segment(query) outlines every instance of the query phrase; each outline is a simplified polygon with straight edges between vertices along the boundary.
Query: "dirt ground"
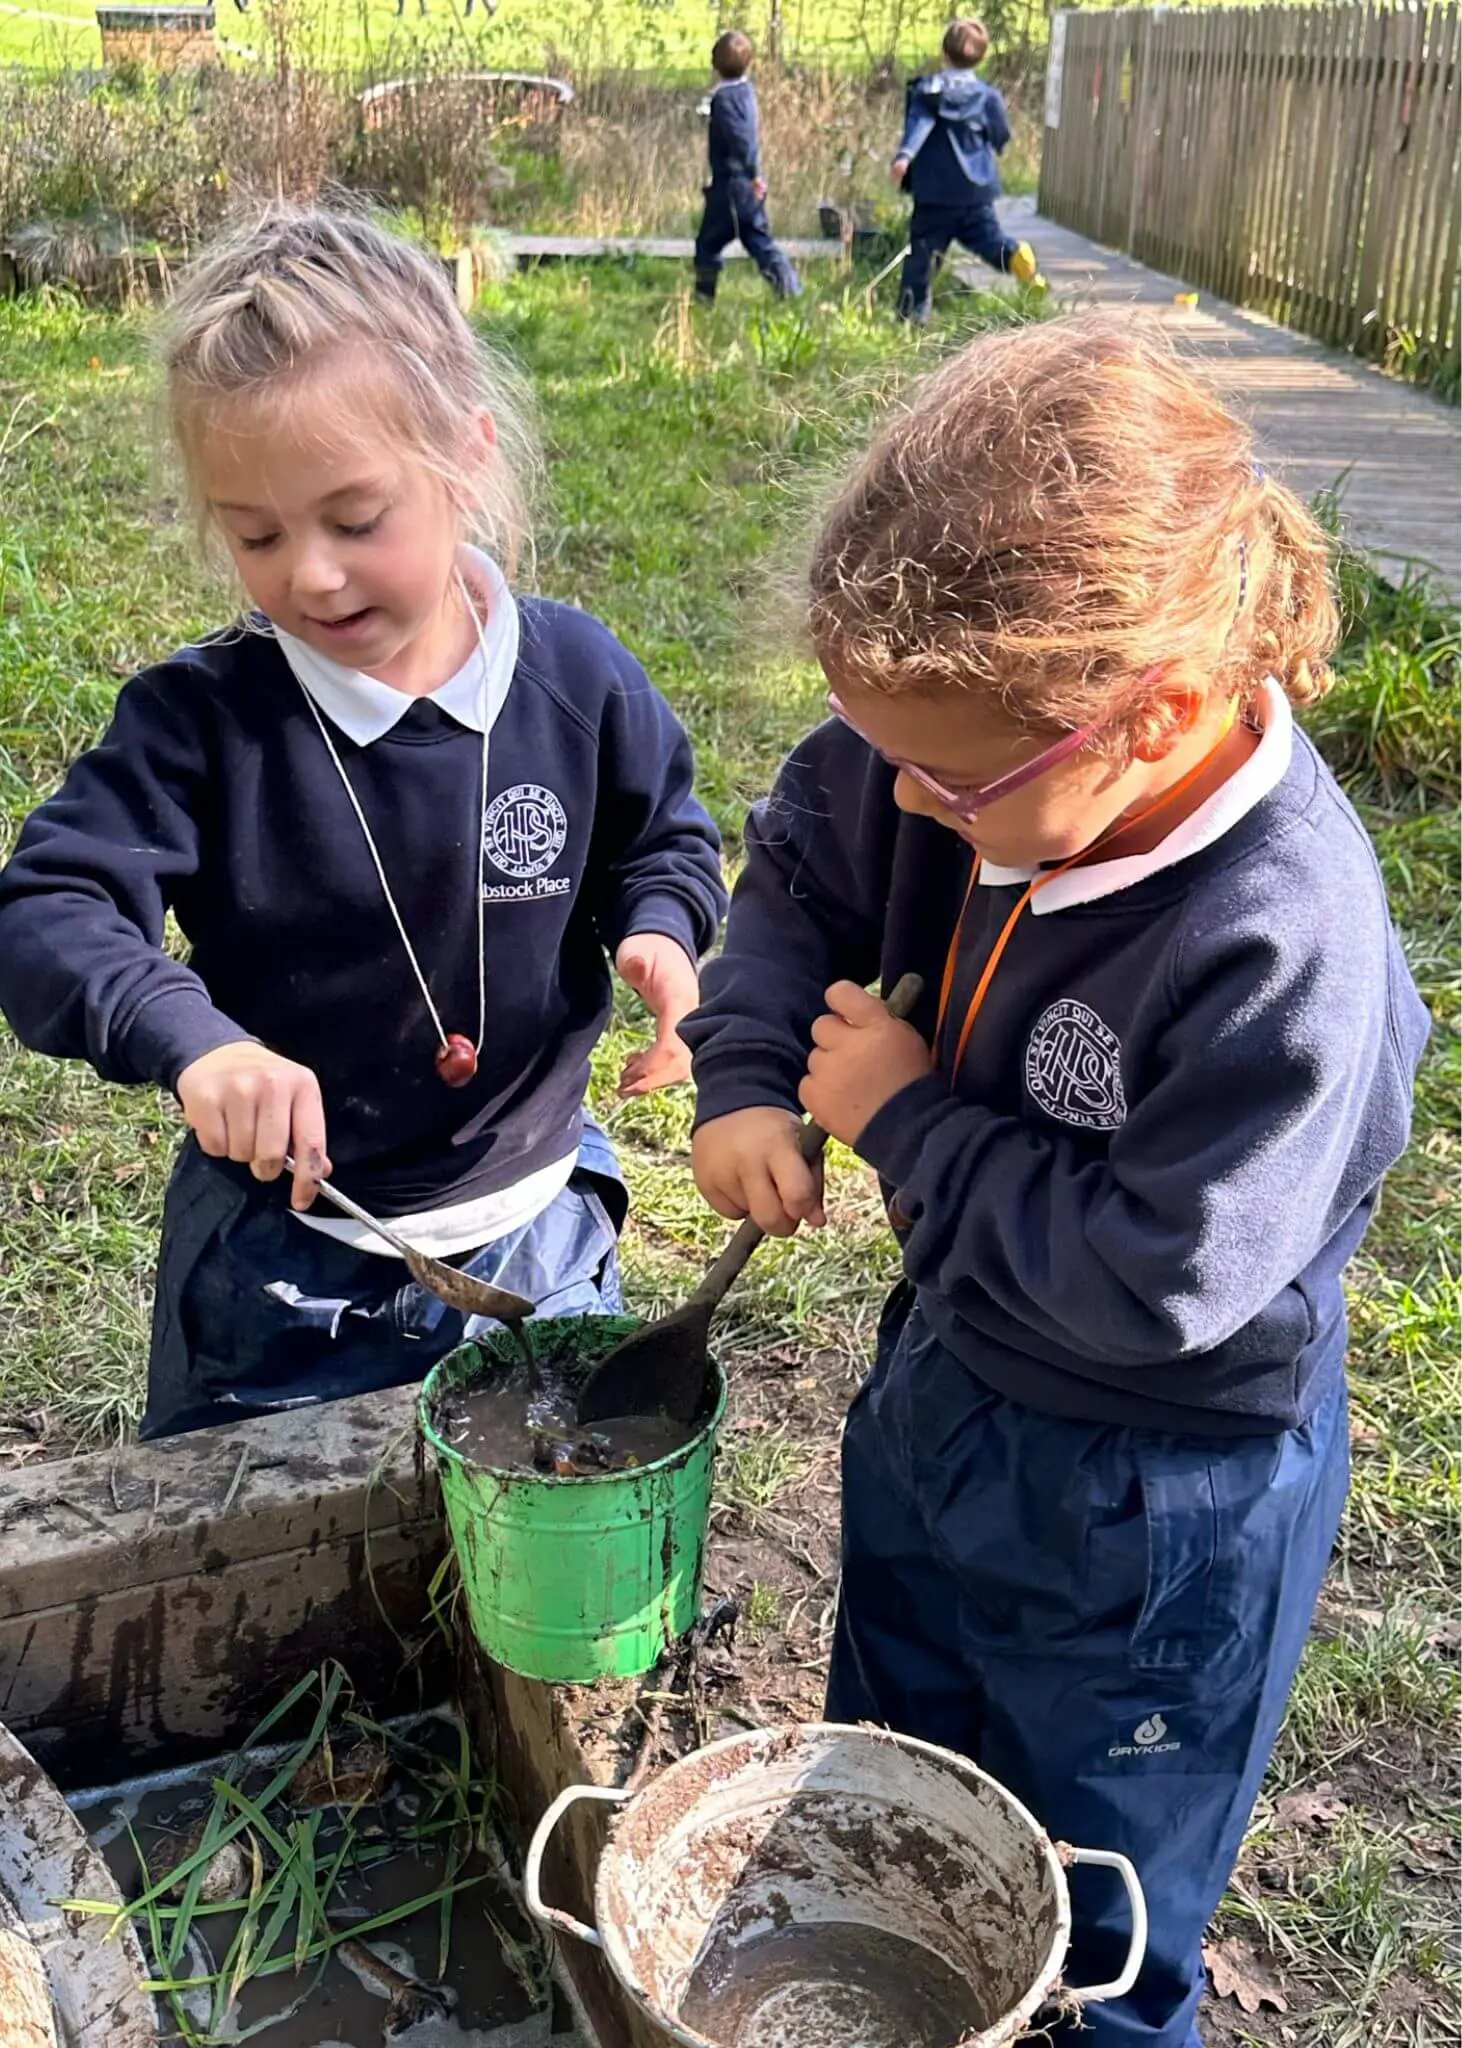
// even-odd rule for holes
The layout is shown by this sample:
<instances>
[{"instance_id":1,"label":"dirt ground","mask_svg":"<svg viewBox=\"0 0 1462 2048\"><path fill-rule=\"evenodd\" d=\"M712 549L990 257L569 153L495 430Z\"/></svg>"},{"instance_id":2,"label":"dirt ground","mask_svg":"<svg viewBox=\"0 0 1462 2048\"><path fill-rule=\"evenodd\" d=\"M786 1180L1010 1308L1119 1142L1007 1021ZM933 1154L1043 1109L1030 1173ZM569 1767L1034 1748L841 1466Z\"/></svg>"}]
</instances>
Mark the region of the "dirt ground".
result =
<instances>
[{"instance_id":1,"label":"dirt ground","mask_svg":"<svg viewBox=\"0 0 1462 2048\"><path fill-rule=\"evenodd\" d=\"M838 1586L838 1430L857 1383L857 1365L838 1350L803 1351L790 1344L760 1356L732 1357L732 1403L723 1440L702 1611L705 1641L683 1646L641 1684L579 1694L577 1733L594 1767L617 1782L639 1783L679 1755L743 1728L820 1717ZM1456 1839L1450 1788L1420 1735L1400 1729L1360 1739L1325 1781L1266 1796L1206 1951L1213 1982L1199 2015L1204 2041L1217 2048L1335 2048L1334 1986L1308 1975L1300 1952L1289 1953L1274 1909L1308 1896L1315 1864L1350 1815L1403 1844L1401 1875L1445 1918L1455 1891ZM1460 2037L1435 2029L1435 1987L1403 1974L1391 1976L1383 1996L1400 2038L1431 2048ZM1363 1872L1352 1908L1360 1916L1368 1909Z\"/></svg>"}]
</instances>

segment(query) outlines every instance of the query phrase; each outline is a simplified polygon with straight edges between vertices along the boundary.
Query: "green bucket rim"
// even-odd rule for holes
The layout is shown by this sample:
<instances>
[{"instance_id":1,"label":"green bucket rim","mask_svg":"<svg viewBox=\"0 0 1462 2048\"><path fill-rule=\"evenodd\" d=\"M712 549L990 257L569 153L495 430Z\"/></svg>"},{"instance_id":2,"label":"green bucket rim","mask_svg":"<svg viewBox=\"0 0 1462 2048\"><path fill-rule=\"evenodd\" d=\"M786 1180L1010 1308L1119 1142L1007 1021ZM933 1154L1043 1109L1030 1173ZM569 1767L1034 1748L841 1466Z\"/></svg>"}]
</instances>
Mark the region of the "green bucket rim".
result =
<instances>
[{"instance_id":1,"label":"green bucket rim","mask_svg":"<svg viewBox=\"0 0 1462 2048\"><path fill-rule=\"evenodd\" d=\"M438 1434L430 1412L450 1368L468 1351L491 1357L488 1343L470 1338L437 1361L429 1370L419 1390L417 1405L418 1428L440 1462L448 1462L468 1473L481 1473L500 1480L558 1487L580 1487L631 1482L684 1462L718 1430L728 1405L729 1385L724 1369L713 1353L709 1359L717 1381L717 1397L712 1411L683 1443L650 1463L621 1470L565 1476L487 1465L467 1458ZM624 1337L645 1326L645 1318L621 1314L595 1317L543 1318L539 1325L592 1322L622 1326L614 1334ZM532 1332L532 1320L525 1327Z\"/></svg>"}]
</instances>

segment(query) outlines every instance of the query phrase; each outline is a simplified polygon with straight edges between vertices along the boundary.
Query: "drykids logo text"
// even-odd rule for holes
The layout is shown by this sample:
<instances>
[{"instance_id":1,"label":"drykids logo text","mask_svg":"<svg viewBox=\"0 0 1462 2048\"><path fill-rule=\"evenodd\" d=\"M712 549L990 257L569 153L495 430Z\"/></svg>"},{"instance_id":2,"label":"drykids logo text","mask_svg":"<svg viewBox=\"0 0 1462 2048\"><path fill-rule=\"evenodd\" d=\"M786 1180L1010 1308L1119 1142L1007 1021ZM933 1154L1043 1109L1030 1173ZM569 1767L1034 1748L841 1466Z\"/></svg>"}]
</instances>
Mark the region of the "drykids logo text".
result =
<instances>
[{"instance_id":1,"label":"drykids logo text","mask_svg":"<svg viewBox=\"0 0 1462 2048\"><path fill-rule=\"evenodd\" d=\"M1167 1741L1168 1725L1161 1713L1155 1713L1140 1723L1134 1731L1130 1743L1113 1745L1107 1753L1111 1759L1168 1754L1181 1750L1181 1741Z\"/></svg>"}]
</instances>

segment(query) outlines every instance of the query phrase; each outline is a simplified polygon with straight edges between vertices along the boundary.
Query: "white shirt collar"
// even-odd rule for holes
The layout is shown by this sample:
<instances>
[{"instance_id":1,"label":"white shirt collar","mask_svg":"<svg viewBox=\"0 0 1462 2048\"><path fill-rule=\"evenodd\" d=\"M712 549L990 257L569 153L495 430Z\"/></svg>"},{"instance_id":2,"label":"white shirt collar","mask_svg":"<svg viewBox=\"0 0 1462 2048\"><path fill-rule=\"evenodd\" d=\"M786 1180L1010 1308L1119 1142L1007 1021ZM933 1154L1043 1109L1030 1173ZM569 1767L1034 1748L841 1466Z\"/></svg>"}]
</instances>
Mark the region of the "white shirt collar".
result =
<instances>
[{"instance_id":1,"label":"white shirt collar","mask_svg":"<svg viewBox=\"0 0 1462 2048\"><path fill-rule=\"evenodd\" d=\"M490 733L508 693L518 656L520 626L517 606L499 566L481 550L464 548L466 579L487 596L487 616L482 622L479 643L461 669L434 691L418 699L364 673L336 662L276 626L273 633L294 675L323 714L356 745L370 745L390 732L416 701L431 703L471 731Z\"/></svg>"},{"instance_id":2,"label":"white shirt collar","mask_svg":"<svg viewBox=\"0 0 1462 2048\"><path fill-rule=\"evenodd\" d=\"M1261 727L1260 744L1218 790L1178 823L1168 835L1147 852L1073 868L1040 887L1028 907L1037 916L1100 900L1179 863L1218 841L1278 786L1289 769L1293 750L1294 726L1290 702L1276 679L1267 678L1258 709ZM1004 867L982 860L979 877L982 887L1024 886L1036 876L1036 869Z\"/></svg>"}]
</instances>

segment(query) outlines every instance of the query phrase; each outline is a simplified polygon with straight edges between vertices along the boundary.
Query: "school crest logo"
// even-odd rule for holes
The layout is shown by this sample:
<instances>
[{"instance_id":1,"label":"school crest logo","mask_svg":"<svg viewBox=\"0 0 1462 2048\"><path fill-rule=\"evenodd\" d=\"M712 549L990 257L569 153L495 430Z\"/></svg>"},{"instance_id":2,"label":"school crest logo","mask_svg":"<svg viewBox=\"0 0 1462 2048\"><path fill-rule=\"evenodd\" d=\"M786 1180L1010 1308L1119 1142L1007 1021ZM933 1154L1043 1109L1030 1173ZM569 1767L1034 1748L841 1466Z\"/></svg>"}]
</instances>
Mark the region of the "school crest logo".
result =
<instances>
[{"instance_id":1,"label":"school crest logo","mask_svg":"<svg viewBox=\"0 0 1462 2048\"><path fill-rule=\"evenodd\" d=\"M546 787L524 783L508 788L491 803L484 816L484 845L486 854L499 871L517 881L528 881L544 874L559 859L568 838L568 822L564 808L556 794Z\"/></svg>"},{"instance_id":2,"label":"school crest logo","mask_svg":"<svg viewBox=\"0 0 1462 2048\"><path fill-rule=\"evenodd\" d=\"M1081 1128L1100 1131L1116 1129L1125 1121L1127 1110L1120 1072L1120 1044L1115 1034L1088 1005L1069 999L1052 1004L1040 1017L1027 1043L1024 1067L1026 1085L1036 1104L1056 1119Z\"/></svg>"}]
</instances>

